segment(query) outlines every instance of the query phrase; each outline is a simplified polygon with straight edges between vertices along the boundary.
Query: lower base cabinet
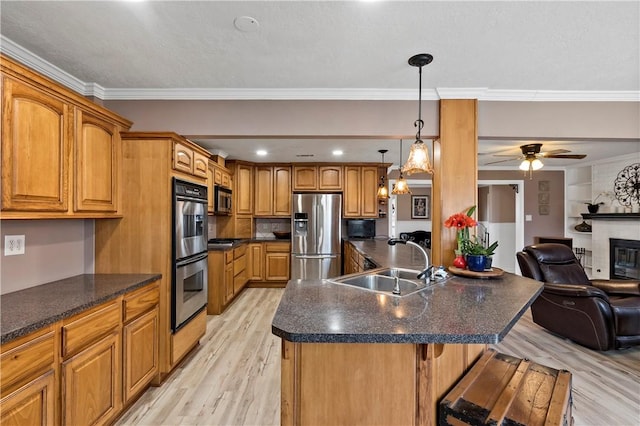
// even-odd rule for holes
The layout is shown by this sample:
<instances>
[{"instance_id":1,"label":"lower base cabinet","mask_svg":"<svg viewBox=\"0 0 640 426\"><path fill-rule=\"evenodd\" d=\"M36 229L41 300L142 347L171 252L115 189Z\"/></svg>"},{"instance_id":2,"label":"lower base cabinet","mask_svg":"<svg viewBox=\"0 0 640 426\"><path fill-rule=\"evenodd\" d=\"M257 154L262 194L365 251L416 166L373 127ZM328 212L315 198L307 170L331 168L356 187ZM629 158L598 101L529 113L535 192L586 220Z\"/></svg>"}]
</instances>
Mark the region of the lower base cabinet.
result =
<instances>
[{"instance_id":1,"label":"lower base cabinet","mask_svg":"<svg viewBox=\"0 0 640 426\"><path fill-rule=\"evenodd\" d=\"M88 425L105 424L117 414L122 409L121 374L121 357L120 346L121 336L119 332L114 332L63 363L62 368L62 423L68 425Z\"/></svg>"},{"instance_id":2,"label":"lower base cabinet","mask_svg":"<svg viewBox=\"0 0 640 426\"><path fill-rule=\"evenodd\" d=\"M140 392L146 388L158 371L158 315L157 310L153 310L134 320L129 324L125 325L123 329L123 338L124 346L123 350L124 360L124 372L123 376L124 384L124 399L125 403L129 401Z\"/></svg>"},{"instance_id":3,"label":"lower base cabinet","mask_svg":"<svg viewBox=\"0 0 640 426\"><path fill-rule=\"evenodd\" d=\"M0 425L100 425L112 423L126 405L148 387L158 370L158 315L159 285L155 282L129 293L0 346ZM204 334L206 326L206 312L192 321L192 328L184 327L189 332ZM178 348L182 356L188 345L182 343Z\"/></svg>"},{"instance_id":4,"label":"lower base cabinet","mask_svg":"<svg viewBox=\"0 0 640 426\"><path fill-rule=\"evenodd\" d=\"M50 426L55 424L55 375L53 370L52 370L35 379L14 392L5 397L0 400L0 424L7 425L44 426Z\"/></svg>"}]
</instances>

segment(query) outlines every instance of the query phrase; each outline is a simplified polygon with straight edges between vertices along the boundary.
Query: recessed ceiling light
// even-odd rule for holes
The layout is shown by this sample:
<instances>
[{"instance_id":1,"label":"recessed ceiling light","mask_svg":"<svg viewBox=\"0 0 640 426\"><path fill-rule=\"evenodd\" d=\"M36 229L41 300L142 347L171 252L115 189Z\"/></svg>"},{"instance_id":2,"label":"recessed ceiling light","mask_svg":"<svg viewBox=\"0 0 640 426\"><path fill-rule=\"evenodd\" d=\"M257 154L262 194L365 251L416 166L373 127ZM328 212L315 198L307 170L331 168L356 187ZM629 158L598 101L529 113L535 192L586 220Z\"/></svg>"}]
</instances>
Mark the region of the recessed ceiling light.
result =
<instances>
[{"instance_id":1,"label":"recessed ceiling light","mask_svg":"<svg viewBox=\"0 0 640 426\"><path fill-rule=\"evenodd\" d=\"M343 151L341 150L335 150L331 153L335 156L339 156L343 155Z\"/></svg>"},{"instance_id":2,"label":"recessed ceiling light","mask_svg":"<svg viewBox=\"0 0 640 426\"><path fill-rule=\"evenodd\" d=\"M267 151L265 150L260 150L256 151L256 153L258 156L265 156L267 155Z\"/></svg>"}]
</instances>

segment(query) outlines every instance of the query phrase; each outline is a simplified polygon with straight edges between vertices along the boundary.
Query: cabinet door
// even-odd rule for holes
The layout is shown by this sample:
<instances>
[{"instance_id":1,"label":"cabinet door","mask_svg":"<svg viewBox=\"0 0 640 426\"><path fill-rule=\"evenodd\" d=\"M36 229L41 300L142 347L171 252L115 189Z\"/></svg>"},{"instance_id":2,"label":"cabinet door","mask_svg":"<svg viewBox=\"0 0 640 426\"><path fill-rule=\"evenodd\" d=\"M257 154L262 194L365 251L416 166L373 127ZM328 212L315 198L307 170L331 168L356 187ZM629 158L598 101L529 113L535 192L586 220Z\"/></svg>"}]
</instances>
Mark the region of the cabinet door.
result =
<instances>
[{"instance_id":1,"label":"cabinet door","mask_svg":"<svg viewBox=\"0 0 640 426\"><path fill-rule=\"evenodd\" d=\"M214 212L214 208L215 180L215 175L216 171L213 166L209 165L207 169L207 182L208 198L207 209L208 213L213 214Z\"/></svg>"},{"instance_id":2,"label":"cabinet door","mask_svg":"<svg viewBox=\"0 0 640 426\"><path fill-rule=\"evenodd\" d=\"M221 185L224 187L231 188L232 185L231 178L230 174L224 171L221 174Z\"/></svg>"},{"instance_id":3,"label":"cabinet door","mask_svg":"<svg viewBox=\"0 0 640 426\"><path fill-rule=\"evenodd\" d=\"M225 286L225 304L232 300L234 296L234 274L233 261L225 266L225 270L224 274L225 276L224 280Z\"/></svg>"},{"instance_id":4,"label":"cabinet door","mask_svg":"<svg viewBox=\"0 0 640 426\"><path fill-rule=\"evenodd\" d=\"M234 179L235 179L236 188L233 194L236 206L236 211L233 213L240 214L253 214L253 167L242 164L238 164L236 168Z\"/></svg>"},{"instance_id":5,"label":"cabinet door","mask_svg":"<svg viewBox=\"0 0 640 426\"><path fill-rule=\"evenodd\" d=\"M78 425L101 424L107 423L122 408L121 367L120 332L114 332L63 363L62 368L62 385L61 389L62 411L62 423L68 425Z\"/></svg>"},{"instance_id":6,"label":"cabinet door","mask_svg":"<svg viewBox=\"0 0 640 426\"><path fill-rule=\"evenodd\" d=\"M273 252L275 253L266 253L265 260L265 281L288 281L290 276L290 253Z\"/></svg>"},{"instance_id":7,"label":"cabinet door","mask_svg":"<svg viewBox=\"0 0 640 426\"><path fill-rule=\"evenodd\" d=\"M378 218L378 201L377 197L378 181L378 167L363 166L360 171L361 175L360 213L361 217L367 217Z\"/></svg>"},{"instance_id":8,"label":"cabinet door","mask_svg":"<svg viewBox=\"0 0 640 426\"><path fill-rule=\"evenodd\" d=\"M286 166L278 166L273 168L273 216L284 216L291 217L291 199L292 195L291 182L291 168Z\"/></svg>"},{"instance_id":9,"label":"cabinet door","mask_svg":"<svg viewBox=\"0 0 640 426\"><path fill-rule=\"evenodd\" d=\"M208 157L198 152L194 152L193 175L205 178L207 177L208 169Z\"/></svg>"},{"instance_id":10,"label":"cabinet door","mask_svg":"<svg viewBox=\"0 0 640 426\"><path fill-rule=\"evenodd\" d=\"M68 211L68 184L70 143L72 138L72 111L69 105L23 83L3 78L2 131L2 210L64 212Z\"/></svg>"},{"instance_id":11,"label":"cabinet door","mask_svg":"<svg viewBox=\"0 0 640 426\"><path fill-rule=\"evenodd\" d=\"M342 166L321 166L318 168L319 182L318 189L323 190L328 190L335 191L343 189L342 180Z\"/></svg>"},{"instance_id":12,"label":"cabinet door","mask_svg":"<svg viewBox=\"0 0 640 426\"><path fill-rule=\"evenodd\" d=\"M124 347L124 373L123 377L124 383L124 397L126 403L128 401L147 386L151 381L157 372L158 368L158 311L155 307L154 309L143 315L125 326L123 335Z\"/></svg>"},{"instance_id":13,"label":"cabinet door","mask_svg":"<svg viewBox=\"0 0 640 426\"><path fill-rule=\"evenodd\" d=\"M361 207L360 209L361 199L361 188L360 167L352 166L346 166L344 169L345 176L344 181L344 191L343 208L344 210L343 217L360 217Z\"/></svg>"},{"instance_id":14,"label":"cabinet door","mask_svg":"<svg viewBox=\"0 0 640 426\"><path fill-rule=\"evenodd\" d=\"M311 190L317 190L318 186L317 181L318 175L317 177L318 171L316 166L295 165L293 168L293 187L295 191L302 190L300 191Z\"/></svg>"},{"instance_id":15,"label":"cabinet door","mask_svg":"<svg viewBox=\"0 0 640 426\"><path fill-rule=\"evenodd\" d=\"M273 190L274 184L272 167L268 166L257 166L254 172L255 177L254 192L255 196L254 203L254 216L269 216L273 215L273 210L274 203Z\"/></svg>"},{"instance_id":16,"label":"cabinet door","mask_svg":"<svg viewBox=\"0 0 640 426\"><path fill-rule=\"evenodd\" d=\"M174 141L173 162L173 169L179 171L185 172L191 174L193 173L194 161L194 154L193 150L189 147L183 144Z\"/></svg>"},{"instance_id":17,"label":"cabinet door","mask_svg":"<svg viewBox=\"0 0 640 426\"><path fill-rule=\"evenodd\" d=\"M91 211L116 212L118 206L119 172L121 153L120 129L114 124L82 110L78 109L76 113L76 134L74 146L75 181L74 211Z\"/></svg>"},{"instance_id":18,"label":"cabinet door","mask_svg":"<svg viewBox=\"0 0 640 426\"><path fill-rule=\"evenodd\" d=\"M263 243L250 243L248 251L248 279L251 281L260 281L264 280L263 253Z\"/></svg>"},{"instance_id":19,"label":"cabinet door","mask_svg":"<svg viewBox=\"0 0 640 426\"><path fill-rule=\"evenodd\" d=\"M42 426L50 426L55 424L55 378L54 371L51 370L10 394L0 400L0 424L7 425Z\"/></svg>"}]
</instances>

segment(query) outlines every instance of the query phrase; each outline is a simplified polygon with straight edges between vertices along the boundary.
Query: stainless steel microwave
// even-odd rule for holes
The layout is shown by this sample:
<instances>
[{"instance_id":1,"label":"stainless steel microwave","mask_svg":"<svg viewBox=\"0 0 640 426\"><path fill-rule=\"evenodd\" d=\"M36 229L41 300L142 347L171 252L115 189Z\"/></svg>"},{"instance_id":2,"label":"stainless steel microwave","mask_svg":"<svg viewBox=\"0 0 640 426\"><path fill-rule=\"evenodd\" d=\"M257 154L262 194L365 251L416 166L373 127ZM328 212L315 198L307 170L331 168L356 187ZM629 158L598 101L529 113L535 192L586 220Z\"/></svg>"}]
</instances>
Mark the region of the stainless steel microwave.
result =
<instances>
[{"instance_id":1,"label":"stainless steel microwave","mask_svg":"<svg viewBox=\"0 0 640 426\"><path fill-rule=\"evenodd\" d=\"M214 193L214 213L217 215L230 215L232 212L232 190L223 187L217 186L216 185Z\"/></svg>"}]
</instances>

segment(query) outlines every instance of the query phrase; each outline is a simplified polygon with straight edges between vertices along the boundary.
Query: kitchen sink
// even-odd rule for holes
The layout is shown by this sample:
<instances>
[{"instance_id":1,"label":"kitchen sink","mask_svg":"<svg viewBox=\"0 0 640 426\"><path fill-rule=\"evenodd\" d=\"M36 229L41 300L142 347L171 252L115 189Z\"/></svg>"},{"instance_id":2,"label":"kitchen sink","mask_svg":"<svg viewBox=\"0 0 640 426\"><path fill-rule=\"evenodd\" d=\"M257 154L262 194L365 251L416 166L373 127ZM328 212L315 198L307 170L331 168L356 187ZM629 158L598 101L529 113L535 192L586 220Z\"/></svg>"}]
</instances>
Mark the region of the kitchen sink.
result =
<instances>
[{"instance_id":1,"label":"kitchen sink","mask_svg":"<svg viewBox=\"0 0 640 426\"><path fill-rule=\"evenodd\" d=\"M424 280L416 279L420 271L397 268L386 268L368 271L366 273L329 279L328 281L333 283L350 286L366 290L398 297L402 297L416 293L445 280L430 281L430 284L425 284ZM396 282L397 278L400 294L394 294L393 292Z\"/></svg>"}]
</instances>

